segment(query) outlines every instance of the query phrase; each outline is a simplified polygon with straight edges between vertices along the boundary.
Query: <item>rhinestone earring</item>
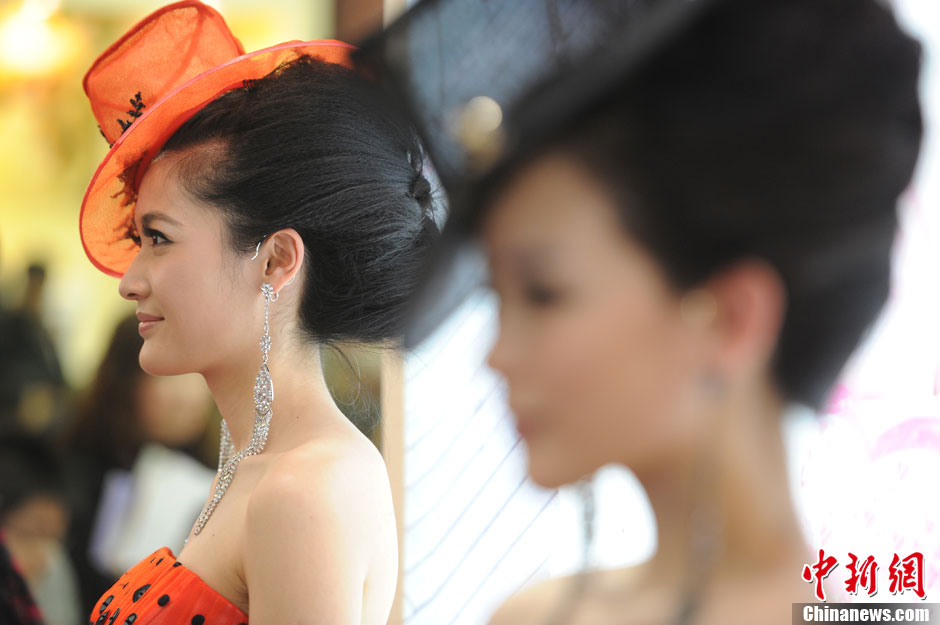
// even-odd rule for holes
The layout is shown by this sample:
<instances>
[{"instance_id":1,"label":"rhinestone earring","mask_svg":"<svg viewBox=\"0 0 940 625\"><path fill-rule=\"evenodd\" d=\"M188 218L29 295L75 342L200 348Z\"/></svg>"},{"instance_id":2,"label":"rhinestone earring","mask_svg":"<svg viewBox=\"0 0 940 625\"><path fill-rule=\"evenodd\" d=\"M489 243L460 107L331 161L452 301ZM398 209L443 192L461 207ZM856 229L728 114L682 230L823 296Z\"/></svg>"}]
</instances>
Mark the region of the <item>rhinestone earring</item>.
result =
<instances>
[{"instance_id":1,"label":"rhinestone earring","mask_svg":"<svg viewBox=\"0 0 940 625\"><path fill-rule=\"evenodd\" d=\"M245 449L236 452L227 423L223 418L221 425L220 452L217 482L212 499L208 502L197 520L193 530L193 535L199 535L233 480L237 467L243 458L261 453L265 446L269 432L271 420L273 416L272 407L274 396L273 382L268 367L268 357L271 346L271 340L269 328L269 312L270 304L277 301L278 295L270 284L264 283L260 289L265 299L264 330L260 343L262 354L262 362L255 382L253 396L255 407L253 428L250 443Z\"/></svg>"}]
</instances>

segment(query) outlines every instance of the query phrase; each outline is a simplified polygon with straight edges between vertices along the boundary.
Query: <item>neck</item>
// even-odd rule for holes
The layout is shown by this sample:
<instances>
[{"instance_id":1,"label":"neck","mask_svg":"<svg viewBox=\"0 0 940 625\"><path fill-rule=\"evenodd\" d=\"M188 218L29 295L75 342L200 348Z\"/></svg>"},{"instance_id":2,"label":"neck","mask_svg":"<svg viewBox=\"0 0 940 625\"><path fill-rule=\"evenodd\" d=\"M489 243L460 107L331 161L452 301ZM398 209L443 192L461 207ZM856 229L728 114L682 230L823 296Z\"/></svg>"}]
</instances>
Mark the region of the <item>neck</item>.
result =
<instances>
[{"instance_id":1,"label":"neck","mask_svg":"<svg viewBox=\"0 0 940 625\"><path fill-rule=\"evenodd\" d=\"M269 354L268 366L274 386L273 416L265 449L276 451L294 446L310 437L310 428L316 425L309 420L299 418L311 412L331 415L338 411L332 399L324 379L318 348L289 341L286 331L272 337L273 345ZM229 360L240 362L224 362L203 373L221 415L227 424L236 450L244 449L250 443L255 414L254 386L261 364L261 352L259 348L250 355ZM299 430L308 430L305 434Z\"/></svg>"},{"instance_id":2,"label":"neck","mask_svg":"<svg viewBox=\"0 0 940 625\"><path fill-rule=\"evenodd\" d=\"M676 580L686 580L675 590L684 593L699 580L719 581L733 579L754 581L791 569L796 581L807 549L790 499L785 454L780 424L782 404L772 392L751 396L742 396L726 400L695 449L680 460L674 459L638 477L646 490L657 521L658 549L649 567L656 577L676 587Z\"/></svg>"}]
</instances>

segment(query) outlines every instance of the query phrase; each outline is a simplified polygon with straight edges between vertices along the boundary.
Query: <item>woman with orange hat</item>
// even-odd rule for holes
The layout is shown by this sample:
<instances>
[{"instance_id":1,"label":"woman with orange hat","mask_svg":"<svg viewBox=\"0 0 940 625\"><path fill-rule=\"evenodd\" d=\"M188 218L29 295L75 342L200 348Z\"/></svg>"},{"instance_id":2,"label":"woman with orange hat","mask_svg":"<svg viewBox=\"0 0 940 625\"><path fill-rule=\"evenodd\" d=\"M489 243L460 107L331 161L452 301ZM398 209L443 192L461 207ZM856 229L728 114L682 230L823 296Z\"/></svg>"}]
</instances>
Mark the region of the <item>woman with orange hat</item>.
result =
<instances>
[{"instance_id":1,"label":"woman with orange hat","mask_svg":"<svg viewBox=\"0 0 940 625\"><path fill-rule=\"evenodd\" d=\"M452 205L430 275L414 305L409 342L417 342L458 298L437 298L439 286L468 287L475 242L484 251L499 306L499 332L488 361L507 381L510 406L527 451L529 477L546 488L577 482L609 462L630 467L648 494L656 522L657 551L649 561L628 569L593 571L540 584L507 601L491 622L516 625L749 624L800 622L792 603L814 601L825 574L807 547L790 495L780 418L791 404L821 407L838 373L887 298L897 199L912 178L922 130L918 100L919 45L901 30L885 3L874 0L610 0L521 3L510 0L424 0L361 52L360 59L409 104ZM443 59L413 54L436 41L447 43Z\"/></svg>"},{"instance_id":2,"label":"woman with orange hat","mask_svg":"<svg viewBox=\"0 0 940 625\"><path fill-rule=\"evenodd\" d=\"M422 172L422 150L409 126L377 103L370 85L349 68L350 46L336 41L291 42L246 55L217 12L194 0L161 8L132 29L96 61L85 78L86 93L111 148L88 187L81 211L81 239L93 264L120 279L120 294L137 305L143 369L154 375L202 373L224 419L218 476L184 548L176 556L164 547L126 573L97 603L90 621L104 624L187 623L226 624L251 623L386 623L397 579L397 540L389 484L382 456L334 405L322 375L318 349L337 341L379 342L396 338L399 314L426 246L437 231L430 209L430 187Z\"/></svg>"}]
</instances>

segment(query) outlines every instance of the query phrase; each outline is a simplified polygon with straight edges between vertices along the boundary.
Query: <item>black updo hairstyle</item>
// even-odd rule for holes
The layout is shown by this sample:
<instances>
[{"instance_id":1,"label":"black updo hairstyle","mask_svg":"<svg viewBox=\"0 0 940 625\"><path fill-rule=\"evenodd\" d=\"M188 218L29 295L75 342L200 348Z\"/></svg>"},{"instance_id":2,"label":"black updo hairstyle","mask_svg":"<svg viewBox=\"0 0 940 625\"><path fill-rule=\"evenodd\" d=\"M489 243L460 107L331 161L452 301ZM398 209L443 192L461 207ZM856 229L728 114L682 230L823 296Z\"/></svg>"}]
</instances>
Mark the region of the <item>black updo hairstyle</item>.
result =
<instances>
[{"instance_id":1,"label":"black updo hairstyle","mask_svg":"<svg viewBox=\"0 0 940 625\"><path fill-rule=\"evenodd\" d=\"M889 11L872 0L729 0L709 11L676 42L565 131L560 145L583 162L613 194L620 207L626 229L655 256L678 291L693 288L733 263L748 258L765 259L779 274L786 288L786 313L773 364L777 384L786 398L819 408L848 357L885 302L889 290L890 255L896 229L896 200L909 182L917 157L922 129L918 99L919 44L901 32Z\"/></svg>"},{"instance_id":2,"label":"black updo hairstyle","mask_svg":"<svg viewBox=\"0 0 940 625\"><path fill-rule=\"evenodd\" d=\"M243 88L222 95L195 114L166 143L161 153L185 153L178 166L182 186L195 199L220 209L226 222L229 244L237 253L249 253L269 234L281 228L295 228L305 243L305 268L300 312L301 328L310 339L325 345L340 341L378 342L399 337L402 311L427 250L439 230L433 217L431 186L423 173L424 155L416 134L405 118L378 96L373 85L350 69L303 56Z\"/></svg>"}]
</instances>

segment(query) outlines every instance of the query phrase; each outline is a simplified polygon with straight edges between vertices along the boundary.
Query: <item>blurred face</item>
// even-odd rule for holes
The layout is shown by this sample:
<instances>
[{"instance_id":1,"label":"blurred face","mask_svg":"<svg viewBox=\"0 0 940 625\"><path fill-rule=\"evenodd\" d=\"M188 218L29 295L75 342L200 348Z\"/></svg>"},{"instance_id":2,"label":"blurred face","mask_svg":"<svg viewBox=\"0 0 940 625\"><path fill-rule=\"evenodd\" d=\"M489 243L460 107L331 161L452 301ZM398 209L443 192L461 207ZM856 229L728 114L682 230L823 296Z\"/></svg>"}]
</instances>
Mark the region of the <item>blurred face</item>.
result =
<instances>
[{"instance_id":1,"label":"blurred face","mask_svg":"<svg viewBox=\"0 0 940 625\"><path fill-rule=\"evenodd\" d=\"M481 233L490 259L493 287L499 297L499 335L490 355L490 364L505 377L518 429L527 446L530 474L536 483L550 487L577 480L610 461L626 464L639 474L688 454L701 429L700 404L703 346L697 332L679 313L679 299L651 257L625 231L605 190L572 160L560 155L546 155L519 172L492 204Z\"/></svg>"},{"instance_id":2,"label":"blurred face","mask_svg":"<svg viewBox=\"0 0 940 625\"><path fill-rule=\"evenodd\" d=\"M255 354L261 330L263 301L259 294L260 285L252 285L246 275L247 259L239 258L227 249L222 218L217 210L196 203L182 188L177 177L176 156L169 155L154 161L142 180L135 211L134 222L141 241L140 251L121 280L120 291L123 297L136 301L139 330L144 342L140 355L140 364L146 372L156 375L173 375L192 372L204 372L217 363L244 362Z\"/></svg>"}]
</instances>

